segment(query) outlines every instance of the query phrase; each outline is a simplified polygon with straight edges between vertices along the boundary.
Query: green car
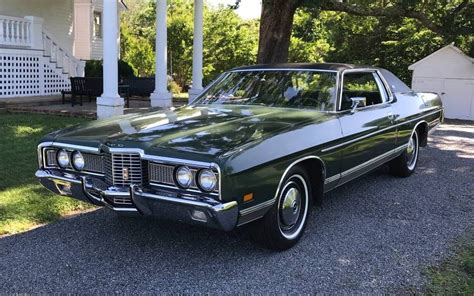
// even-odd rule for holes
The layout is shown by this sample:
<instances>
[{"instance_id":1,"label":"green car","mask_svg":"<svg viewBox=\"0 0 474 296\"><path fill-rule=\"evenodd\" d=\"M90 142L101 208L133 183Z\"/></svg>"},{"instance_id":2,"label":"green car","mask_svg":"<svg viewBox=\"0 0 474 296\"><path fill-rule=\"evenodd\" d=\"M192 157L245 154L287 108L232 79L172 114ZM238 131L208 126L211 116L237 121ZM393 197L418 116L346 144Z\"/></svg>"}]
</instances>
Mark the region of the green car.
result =
<instances>
[{"instance_id":1,"label":"green car","mask_svg":"<svg viewBox=\"0 0 474 296\"><path fill-rule=\"evenodd\" d=\"M320 201L323 194L386 163L395 176L406 177L413 173L418 161L419 147L427 146L428 133L444 119L440 96L430 93L415 93L388 70L344 64L278 64L240 67L226 72L210 85L190 104L173 110L155 110L96 121L54 132L44 137L38 147L39 169L35 174L43 185L54 193L72 197L111 209L120 215L150 216L212 227L229 231L250 222L257 237L269 247L278 250L288 249L300 239L306 226L311 204Z\"/></svg>"}]
</instances>

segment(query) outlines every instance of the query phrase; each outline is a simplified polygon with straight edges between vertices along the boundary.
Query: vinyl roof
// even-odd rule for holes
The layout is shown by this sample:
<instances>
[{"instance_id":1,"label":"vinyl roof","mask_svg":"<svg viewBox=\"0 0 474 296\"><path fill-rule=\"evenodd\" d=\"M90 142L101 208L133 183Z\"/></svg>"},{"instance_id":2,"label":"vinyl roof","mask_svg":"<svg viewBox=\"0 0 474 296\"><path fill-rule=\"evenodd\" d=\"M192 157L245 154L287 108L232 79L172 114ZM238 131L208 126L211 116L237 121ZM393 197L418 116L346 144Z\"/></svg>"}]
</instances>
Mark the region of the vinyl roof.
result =
<instances>
[{"instance_id":1,"label":"vinyl roof","mask_svg":"<svg viewBox=\"0 0 474 296\"><path fill-rule=\"evenodd\" d=\"M284 63L282 64L261 64L245 66L234 68L230 71L247 70L270 69L298 69L321 70L325 70L342 71L348 69L366 68L370 68L377 69L369 66L356 65L352 64L334 63Z\"/></svg>"}]
</instances>

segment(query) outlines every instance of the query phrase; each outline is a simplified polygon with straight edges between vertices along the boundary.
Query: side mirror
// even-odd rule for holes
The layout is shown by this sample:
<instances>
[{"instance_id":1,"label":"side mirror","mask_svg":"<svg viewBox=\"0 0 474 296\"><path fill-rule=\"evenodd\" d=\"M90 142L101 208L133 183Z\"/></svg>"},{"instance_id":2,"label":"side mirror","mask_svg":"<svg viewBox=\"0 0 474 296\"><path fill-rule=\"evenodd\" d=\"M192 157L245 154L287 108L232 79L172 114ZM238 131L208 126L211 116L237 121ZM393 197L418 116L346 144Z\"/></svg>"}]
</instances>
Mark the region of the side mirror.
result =
<instances>
[{"instance_id":1,"label":"side mirror","mask_svg":"<svg viewBox=\"0 0 474 296\"><path fill-rule=\"evenodd\" d=\"M351 113L355 113L356 109L359 107L365 107L366 105L366 97L351 97L352 104L351 109Z\"/></svg>"}]
</instances>

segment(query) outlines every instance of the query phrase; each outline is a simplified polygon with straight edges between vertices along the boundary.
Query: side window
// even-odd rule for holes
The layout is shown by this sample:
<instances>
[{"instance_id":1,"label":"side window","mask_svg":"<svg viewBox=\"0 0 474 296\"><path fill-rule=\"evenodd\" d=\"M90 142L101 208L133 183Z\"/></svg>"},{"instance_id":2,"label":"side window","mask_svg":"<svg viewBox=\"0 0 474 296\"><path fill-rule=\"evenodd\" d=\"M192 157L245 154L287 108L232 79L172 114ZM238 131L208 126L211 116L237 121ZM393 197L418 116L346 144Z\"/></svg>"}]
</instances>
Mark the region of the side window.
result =
<instances>
[{"instance_id":1,"label":"side window","mask_svg":"<svg viewBox=\"0 0 474 296\"><path fill-rule=\"evenodd\" d=\"M375 74L371 72L362 72L358 73L348 73L344 74L343 82L343 86L341 106L341 110L347 110L352 108L352 102L351 98L356 97L364 97L366 100L366 106L369 106L378 104L383 103L383 98L381 94L381 91L377 82L378 77L375 77Z\"/></svg>"}]
</instances>

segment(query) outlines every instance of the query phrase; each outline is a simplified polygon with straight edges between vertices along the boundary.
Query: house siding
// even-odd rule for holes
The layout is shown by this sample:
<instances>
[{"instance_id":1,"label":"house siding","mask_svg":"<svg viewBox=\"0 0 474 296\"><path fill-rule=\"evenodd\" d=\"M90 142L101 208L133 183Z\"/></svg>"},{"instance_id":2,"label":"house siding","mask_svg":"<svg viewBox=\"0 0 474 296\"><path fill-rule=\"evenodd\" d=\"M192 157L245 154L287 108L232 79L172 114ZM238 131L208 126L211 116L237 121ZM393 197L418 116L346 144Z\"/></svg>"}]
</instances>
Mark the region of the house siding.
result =
<instances>
[{"instance_id":1,"label":"house siding","mask_svg":"<svg viewBox=\"0 0 474 296\"><path fill-rule=\"evenodd\" d=\"M4 15L17 17L34 16L40 17L44 19L44 29L51 34L53 38L57 41L62 48L72 53L74 41L73 0L43 0L39 1L25 0L1 0L0 9L0 14Z\"/></svg>"},{"instance_id":2,"label":"house siding","mask_svg":"<svg viewBox=\"0 0 474 296\"><path fill-rule=\"evenodd\" d=\"M103 42L102 38L94 38L93 34L91 29L91 47L90 58L96 60L102 59L103 51ZM103 1L101 0L93 0L92 3L92 7L91 14L92 16L94 11L101 12L102 14L103 10ZM91 20L90 24L93 24L93 20Z\"/></svg>"}]
</instances>

